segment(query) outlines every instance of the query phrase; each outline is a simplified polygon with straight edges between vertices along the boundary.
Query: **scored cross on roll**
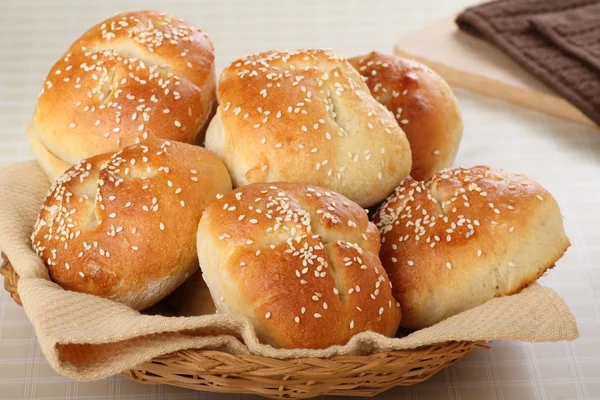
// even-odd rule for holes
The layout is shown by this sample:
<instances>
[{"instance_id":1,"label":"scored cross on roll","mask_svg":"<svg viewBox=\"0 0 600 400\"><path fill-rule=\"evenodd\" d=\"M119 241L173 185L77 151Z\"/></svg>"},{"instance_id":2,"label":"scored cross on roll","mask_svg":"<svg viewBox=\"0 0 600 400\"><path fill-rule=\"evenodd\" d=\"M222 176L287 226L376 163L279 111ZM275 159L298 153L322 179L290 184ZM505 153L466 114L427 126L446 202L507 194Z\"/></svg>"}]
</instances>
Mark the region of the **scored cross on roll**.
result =
<instances>
[{"instance_id":1,"label":"scored cross on roll","mask_svg":"<svg viewBox=\"0 0 600 400\"><path fill-rule=\"evenodd\" d=\"M411 151L405 135L390 112L373 98L359 73L342 57L336 56L330 51L318 50L270 51L245 57L233 62L221 75L218 88L219 106L206 134L206 148L220 156L228 167L235 187L257 182L281 181L307 183L331 189L368 208L384 200L411 170Z\"/></svg>"},{"instance_id":2,"label":"scored cross on roll","mask_svg":"<svg viewBox=\"0 0 600 400\"><path fill-rule=\"evenodd\" d=\"M227 194L212 204L204 212L197 233L198 256L203 275L219 312L246 316L254 326L260 339L274 346L286 348L325 348L331 345L344 344L355 334L368 330L391 336L395 334L400 318L400 308L392 295L389 281L378 257L380 245L378 232L361 207L342 196L326 189L303 184L285 183L258 183L245 186Z\"/></svg>"},{"instance_id":3,"label":"scored cross on roll","mask_svg":"<svg viewBox=\"0 0 600 400\"><path fill-rule=\"evenodd\" d=\"M381 206L373 219L380 231L382 244L380 255L382 263L390 276L395 297L401 304L403 315L402 326L413 329L420 329L434 324L453 315L479 305L495 297L513 294L536 280L559 259L570 245L564 231L562 217L556 200L541 186L524 176L482 166L478 167L442 170L426 183L407 178Z\"/></svg>"},{"instance_id":4,"label":"scored cross on roll","mask_svg":"<svg viewBox=\"0 0 600 400\"><path fill-rule=\"evenodd\" d=\"M83 158L120 149L150 137L193 143L209 119L216 101L213 45L205 34L187 22L168 14L149 11L121 13L96 25L75 41L50 71L43 85L33 117L27 131L28 139L39 163L52 180Z\"/></svg>"},{"instance_id":5,"label":"scored cross on roll","mask_svg":"<svg viewBox=\"0 0 600 400\"><path fill-rule=\"evenodd\" d=\"M92 294L118 301L136 309L144 309L154 304L170 293L198 269L195 241L195 234L202 211L214 198L216 194L231 191L231 182L224 165L216 156L201 147L151 138L138 145L134 145L117 152L98 155L84 160L67 170L52 186L43 205L32 236L33 248L44 261L53 280L65 289Z\"/></svg>"}]
</instances>

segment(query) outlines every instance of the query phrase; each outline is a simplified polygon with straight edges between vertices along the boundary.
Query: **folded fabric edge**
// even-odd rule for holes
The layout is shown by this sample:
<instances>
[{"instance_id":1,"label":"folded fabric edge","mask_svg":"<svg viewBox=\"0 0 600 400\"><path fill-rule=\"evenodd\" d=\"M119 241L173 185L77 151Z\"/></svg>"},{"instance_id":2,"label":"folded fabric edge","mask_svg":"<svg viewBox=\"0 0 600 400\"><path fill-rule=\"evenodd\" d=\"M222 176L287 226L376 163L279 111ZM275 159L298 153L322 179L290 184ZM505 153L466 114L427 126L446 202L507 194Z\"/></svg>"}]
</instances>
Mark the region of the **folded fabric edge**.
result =
<instances>
[{"instance_id":1,"label":"folded fabric edge","mask_svg":"<svg viewBox=\"0 0 600 400\"><path fill-rule=\"evenodd\" d=\"M556 26L557 22L552 17L553 14L532 17L530 21L535 29L542 35L564 52L578 58L600 72L600 55L593 55L588 51L580 46L573 43L566 37L559 33ZM597 31L600 39L600 2L580 8L573 11L557 13L558 14L580 15L586 19L582 21L587 27L586 29L576 33L581 34L586 32ZM586 9L598 10L598 12L585 14ZM589 25L593 25L593 28L589 28Z\"/></svg>"},{"instance_id":2,"label":"folded fabric edge","mask_svg":"<svg viewBox=\"0 0 600 400\"><path fill-rule=\"evenodd\" d=\"M55 369L61 373L78 380L90 380L101 379L135 367L156 357L180 350L193 349L223 351L234 355L251 354L279 359L302 358L328 358L341 355L363 355L389 351L399 351L457 341L471 341L514 340L538 342L573 340L578 337L577 326L567 306L557 293L548 288L538 287L552 303L557 315L556 325L562 328L556 332L541 332L533 339L527 336L516 337L514 331L508 335L488 333L479 336L470 332L447 333L443 340L434 331L436 326L418 331L402 338L387 338L372 332L365 332L355 336L345 345L321 350L291 349L276 349L258 342L253 331L248 330L249 324L240 330L241 338L236 335L196 336L174 332L158 333L117 342L91 345L83 343L79 344L54 342L50 349L42 349ZM455 318L461 318L462 313L439 324L453 324ZM104 355L101 361L89 361L99 354ZM84 352L84 360L77 359Z\"/></svg>"},{"instance_id":3,"label":"folded fabric edge","mask_svg":"<svg viewBox=\"0 0 600 400\"><path fill-rule=\"evenodd\" d=\"M479 38L490 42L516 62L535 77L541 81L551 89L558 95L571 103L594 122L600 126L600 117L594 108L589 104L581 99L577 93L567 86L558 84L548 72L519 52L502 36L496 32L492 26L481 16L473 9L468 9L456 17L455 22L460 29L465 32Z\"/></svg>"},{"instance_id":4,"label":"folded fabric edge","mask_svg":"<svg viewBox=\"0 0 600 400\"><path fill-rule=\"evenodd\" d=\"M48 274L42 260L31 250L30 239L30 229L25 233L15 229L25 224L32 229L38 213L24 212L30 207L39 210L48 189L51 185L46 176L33 159L9 165L0 170L0 180L3 184L0 188L0 238L0 247L12 264L16 272L22 277L38 277L48 279ZM33 184L27 185L25 190L14 191L14 187L22 183L16 176L24 170L31 172L29 177ZM42 184L45 180L46 186Z\"/></svg>"}]
</instances>

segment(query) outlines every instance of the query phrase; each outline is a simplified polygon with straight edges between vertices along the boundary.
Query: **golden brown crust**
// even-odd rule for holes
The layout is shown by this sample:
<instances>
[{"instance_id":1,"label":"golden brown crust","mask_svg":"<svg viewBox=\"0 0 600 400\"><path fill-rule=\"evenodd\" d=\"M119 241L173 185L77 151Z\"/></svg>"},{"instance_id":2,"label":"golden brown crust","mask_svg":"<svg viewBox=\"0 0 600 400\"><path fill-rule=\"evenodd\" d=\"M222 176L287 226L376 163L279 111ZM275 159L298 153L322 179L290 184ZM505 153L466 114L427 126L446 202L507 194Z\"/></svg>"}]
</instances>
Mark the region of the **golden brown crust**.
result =
<instances>
[{"instance_id":1,"label":"golden brown crust","mask_svg":"<svg viewBox=\"0 0 600 400\"><path fill-rule=\"evenodd\" d=\"M412 157L412 165L411 176L417 180L428 180L439 170L452 166L461 140L463 127L461 114L458 103L448 84L436 73L419 62L392 55L372 51L369 55L350 58L350 62L364 78L375 99L385 106L394 116L406 134L411 147Z\"/></svg>"},{"instance_id":2,"label":"golden brown crust","mask_svg":"<svg viewBox=\"0 0 600 400\"><path fill-rule=\"evenodd\" d=\"M261 338L274 346L286 348L323 348L336 344L344 344L355 334L369 329L390 336L395 334L400 318L399 306L393 298L387 276L378 258L379 236L375 226L369 222L364 210L343 196L318 187L289 183L256 183L237 189L212 204L204 212L198 231L198 249L201 268L219 312L244 315L252 322Z\"/></svg>"},{"instance_id":3,"label":"golden brown crust","mask_svg":"<svg viewBox=\"0 0 600 400\"><path fill-rule=\"evenodd\" d=\"M401 303L403 314L402 326L414 329L426 327L457 313L478 305L494 297L512 294L534 281L560 258L570 243L564 233L560 211L554 198L539 185L524 176L484 167L474 167L440 171L428 182L417 182L409 177L379 209L374 220L382 236L381 260L391 279L396 299Z\"/></svg>"},{"instance_id":4,"label":"golden brown crust","mask_svg":"<svg viewBox=\"0 0 600 400\"><path fill-rule=\"evenodd\" d=\"M148 11L119 14L93 27L75 42L51 69L45 82L34 113L31 126L41 144L59 159L71 165L86 157L117 150L150 137L192 143L207 120L216 99L213 46L207 36L192 25L171 15Z\"/></svg>"},{"instance_id":5,"label":"golden brown crust","mask_svg":"<svg viewBox=\"0 0 600 400\"><path fill-rule=\"evenodd\" d=\"M216 194L231 190L231 184L225 167L216 156L200 147L150 138L142 144L129 147L119 152L99 155L83 161L67 170L52 187L44 203L32 237L33 247L48 267L52 279L66 289L93 294L119 301L136 309L147 308L168 294L197 269L197 262L194 236L202 211Z\"/></svg>"},{"instance_id":6,"label":"golden brown crust","mask_svg":"<svg viewBox=\"0 0 600 400\"><path fill-rule=\"evenodd\" d=\"M298 50L294 51L270 51L245 57L233 62L221 75L219 86L219 109L207 132L206 147L221 157L230 171L235 187L255 182L287 181L308 183L329 188L364 206L370 206L384 200L410 171L410 149L404 134L390 113L371 96L361 77L346 60L326 50Z\"/></svg>"}]
</instances>

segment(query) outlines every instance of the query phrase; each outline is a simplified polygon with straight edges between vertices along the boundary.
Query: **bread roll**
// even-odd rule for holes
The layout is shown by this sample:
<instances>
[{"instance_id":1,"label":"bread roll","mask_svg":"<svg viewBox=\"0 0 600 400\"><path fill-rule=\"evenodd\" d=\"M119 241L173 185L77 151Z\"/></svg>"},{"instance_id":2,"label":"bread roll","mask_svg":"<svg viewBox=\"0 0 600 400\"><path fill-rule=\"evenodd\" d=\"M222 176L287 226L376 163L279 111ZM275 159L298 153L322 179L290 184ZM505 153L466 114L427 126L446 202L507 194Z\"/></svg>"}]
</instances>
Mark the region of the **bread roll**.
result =
<instances>
[{"instance_id":1,"label":"bread roll","mask_svg":"<svg viewBox=\"0 0 600 400\"><path fill-rule=\"evenodd\" d=\"M380 230L382 241L380 256L393 284L394 295L401 304L403 315L402 326L411 329L424 328L496 297L514 294L537 279L559 259L570 245L564 231L560 210L554 198L539 185L522 175L513 174L483 166L440 171L428 182L417 182L409 177L381 207L373 219Z\"/></svg>"},{"instance_id":2,"label":"bread roll","mask_svg":"<svg viewBox=\"0 0 600 400\"><path fill-rule=\"evenodd\" d=\"M400 57L376 52L372 52L365 56L354 57L349 60L364 78L375 99L393 113L397 121L404 131L410 144L412 155L412 165L411 176L417 180L428 180L439 170L452 166L462 137L463 124L458 102L447 83L437 74L421 63Z\"/></svg>"},{"instance_id":3,"label":"bread roll","mask_svg":"<svg viewBox=\"0 0 600 400\"><path fill-rule=\"evenodd\" d=\"M366 207L373 205L384 200L410 171L411 159L409 146L404 134L390 113L371 96L361 77L347 61L326 50L299 50L295 51L270 51L245 57L232 63L221 75L218 92L219 108L209 127L206 137L206 147L221 157L230 171L235 188L254 182L285 181L307 183L331 189Z\"/></svg>"},{"instance_id":4,"label":"bread roll","mask_svg":"<svg viewBox=\"0 0 600 400\"><path fill-rule=\"evenodd\" d=\"M242 315L248 318L263 341L274 346L284 348L325 348L331 345L346 343L354 334L368 330L391 336L395 334L400 318L400 309L392 294L387 276L378 258L380 244L377 229L368 219L364 209L340 195L318 187L292 183L256 183L235 190L212 204L205 210L198 229L198 255L204 278L220 313Z\"/></svg>"},{"instance_id":5,"label":"bread roll","mask_svg":"<svg viewBox=\"0 0 600 400\"><path fill-rule=\"evenodd\" d=\"M130 146L118 152L99 155L84 160L67 170L51 188L43 206L32 235L33 248L46 264L52 279L65 289L97 295L123 303L135 309L144 309L161 300L198 269L195 241L195 234L202 211L216 195L231 190L231 183L226 168L216 156L201 147L149 138L142 144Z\"/></svg>"},{"instance_id":6,"label":"bread roll","mask_svg":"<svg viewBox=\"0 0 600 400\"><path fill-rule=\"evenodd\" d=\"M43 87L27 134L37 159L49 176L54 180L69 166L84 158L107 152L115 151L149 137L192 143L209 118L216 99L213 45L205 34L187 22L170 15L144 11L119 14L93 27L77 40L51 69Z\"/></svg>"}]
</instances>

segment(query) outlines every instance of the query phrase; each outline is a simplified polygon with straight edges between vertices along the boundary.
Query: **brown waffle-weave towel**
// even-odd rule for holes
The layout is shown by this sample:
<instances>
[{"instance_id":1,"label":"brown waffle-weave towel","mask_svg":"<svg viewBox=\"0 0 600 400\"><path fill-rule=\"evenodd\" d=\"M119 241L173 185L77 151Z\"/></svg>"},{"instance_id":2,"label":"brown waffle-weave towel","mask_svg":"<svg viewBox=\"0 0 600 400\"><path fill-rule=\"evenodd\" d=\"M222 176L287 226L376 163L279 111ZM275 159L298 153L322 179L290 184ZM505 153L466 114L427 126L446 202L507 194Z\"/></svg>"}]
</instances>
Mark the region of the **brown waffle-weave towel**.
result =
<instances>
[{"instance_id":1,"label":"brown waffle-weave towel","mask_svg":"<svg viewBox=\"0 0 600 400\"><path fill-rule=\"evenodd\" d=\"M468 8L458 16L456 22L461 29L494 44L554 90L568 100L600 126L600 0L498 0Z\"/></svg>"}]
</instances>

